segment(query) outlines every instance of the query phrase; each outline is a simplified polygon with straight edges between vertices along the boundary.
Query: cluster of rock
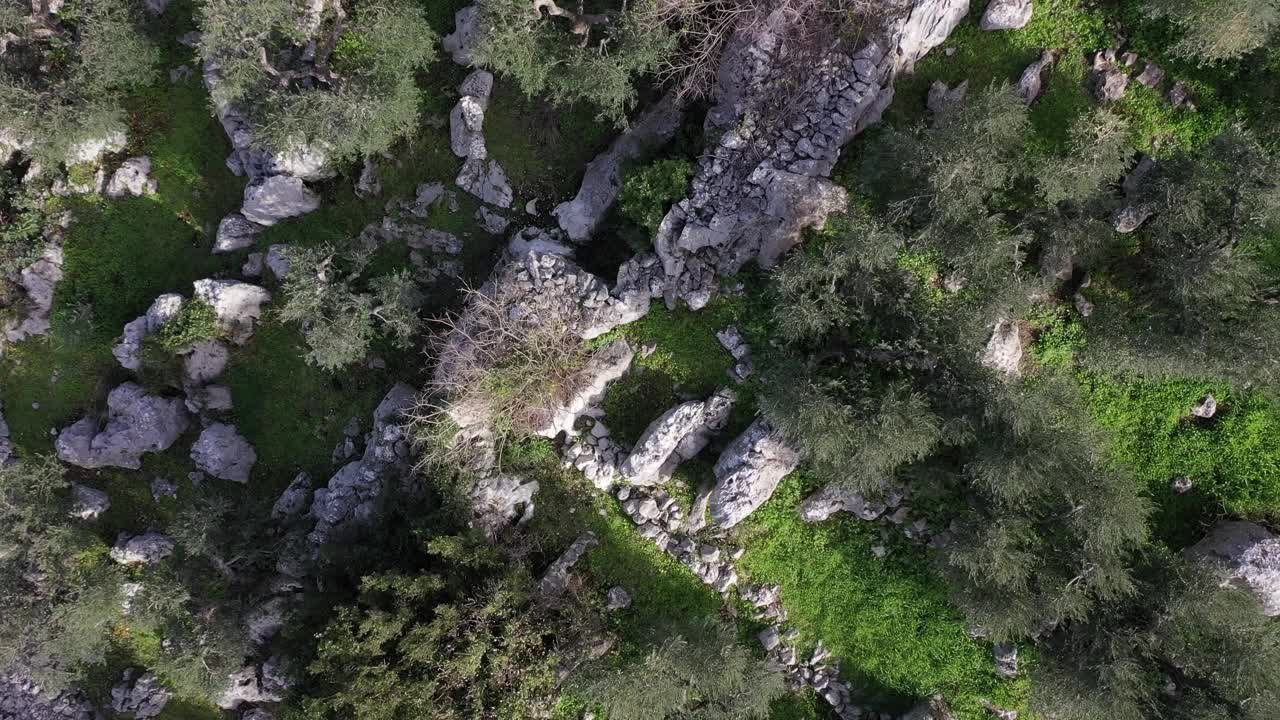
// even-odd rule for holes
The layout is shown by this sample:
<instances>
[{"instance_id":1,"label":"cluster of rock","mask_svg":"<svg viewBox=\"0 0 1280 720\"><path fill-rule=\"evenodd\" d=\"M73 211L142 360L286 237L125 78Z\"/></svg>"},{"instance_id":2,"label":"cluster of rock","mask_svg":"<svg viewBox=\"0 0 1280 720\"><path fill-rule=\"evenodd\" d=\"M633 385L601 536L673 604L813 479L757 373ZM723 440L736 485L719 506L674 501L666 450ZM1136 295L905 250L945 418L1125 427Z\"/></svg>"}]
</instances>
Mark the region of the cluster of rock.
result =
<instances>
[{"instance_id":1,"label":"cluster of rock","mask_svg":"<svg viewBox=\"0 0 1280 720\"><path fill-rule=\"evenodd\" d=\"M758 639L766 651L767 657L783 670L788 686L796 690L811 686L816 693L829 703L842 720L864 720L864 708L853 703L851 687L839 678L839 665L819 640L810 656L806 660L795 647L798 632L785 630L781 624L774 624L759 634ZM756 607L759 619L768 619L781 611L779 588L775 586L755 587L742 595Z\"/></svg>"},{"instance_id":2,"label":"cluster of rock","mask_svg":"<svg viewBox=\"0 0 1280 720\"><path fill-rule=\"evenodd\" d=\"M102 720L102 715L81 691L70 691L51 693L45 690L29 676L19 672L0 674L0 720Z\"/></svg>"},{"instance_id":3,"label":"cluster of rock","mask_svg":"<svg viewBox=\"0 0 1280 720\"><path fill-rule=\"evenodd\" d=\"M768 268L799 241L803 229L823 226L829 214L846 209L847 192L828 179L843 146L864 128L877 121L893 97L892 82L895 71L909 67L928 50L940 43L968 11L968 0L918 1L884 33L893 41L871 40L851 54L833 50L810 68L806 85L792 95L785 114L771 112L770 104L791 72L786 44L788 17L779 10L759 30L735 35L726 49L719 74L718 103L708 114L704 132L712 142L699 160L689 197L676 204L663 219L654 242L666 274L666 299L669 306L682 299L694 310L708 304L718 277L736 273L751 259Z\"/></svg>"},{"instance_id":4,"label":"cluster of rock","mask_svg":"<svg viewBox=\"0 0 1280 720\"><path fill-rule=\"evenodd\" d=\"M214 252L230 252L250 246L262 229L285 219L310 213L320 206L320 198L305 183L329 179L337 175L324 149L299 141L283 151L263 147L248 117L218 89L222 79L219 62L207 60L203 69L203 78L214 104L215 111L233 148L226 165L237 177L247 177L250 183L245 187L241 212L230 215L220 223Z\"/></svg>"},{"instance_id":5,"label":"cluster of rock","mask_svg":"<svg viewBox=\"0 0 1280 720\"><path fill-rule=\"evenodd\" d=\"M461 98L450 114L451 141L450 146L453 153L465 161L456 181L457 185L484 202L503 208L510 208L514 197L512 189L504 171L496 160L489 157L483 133L483 123L493 85L493 75L487 71L478 70L471 73L459 87Z\"/></svg>"},{"instance_id":6,"label":"cluster of rock","mask_svg":"<svg viewBox=\"0 0 1280 720\"><path fill-rule=\"evenodd\" d=\"M365 250L371 252L387 243L404 243L410 250L410 262L415 266L415 279L422 283L434 283L446 278L458 278L463 269L458 257L463 248L463 241L451 233L429 227L428 220L433 208L440 206L456 211L458 207L457 195L438 182L419 184L413 200L391 199L386 205L383 219L362 229L358 241Z\"/></svg>"},{"instance_id":7,"label":"cluster of rock","mask_svg":"<svg viewBox=\"0 0 1280 720\"><path fill-rule=\"evenodd\" d=\"M1125 97L1132 79L1158 93L1166 81L1166 71L1152 60L1144 60L1134 52L1123 52L1114 48L1100 51L1094 54L1092 63L1094 96L1099 103L1117 102ZM1164 95L1173 108L1193 110L1197 109L1197 102L1190 88L1182 80L1175 80ZM1142 62L1142 70L1134 77L1130 73Z\"/></svg>"}]
</instances>

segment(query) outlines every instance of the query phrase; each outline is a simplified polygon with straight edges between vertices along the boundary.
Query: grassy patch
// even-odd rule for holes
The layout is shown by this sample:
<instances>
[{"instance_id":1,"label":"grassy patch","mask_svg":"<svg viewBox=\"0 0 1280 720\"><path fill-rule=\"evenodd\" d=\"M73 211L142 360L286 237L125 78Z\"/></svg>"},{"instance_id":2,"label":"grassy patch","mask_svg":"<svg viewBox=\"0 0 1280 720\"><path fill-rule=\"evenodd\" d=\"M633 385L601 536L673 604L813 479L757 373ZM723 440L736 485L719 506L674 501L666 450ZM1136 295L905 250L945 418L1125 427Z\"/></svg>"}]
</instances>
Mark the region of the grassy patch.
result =
<instances>
[{"instance_id":1,"label":"grassy patch","mask_svg":"<svg viewBox=\"0 0 1280 720\"><path fill-rule=\"evenodd\" d=\"M813 481L796 472L782 483L772 499L748 520L742 531L747 551L740 564L753 582L780 584L791 625L801 631L801 641L810 645L820 638L841 661L842 671L858 692L887 707L903 710L915 699L940 691L947 697L961 718L979 719L987 716L979 701L984 697L1004 707L1022 708L1027 681L1003 682L995 674L990 648L966 637L964 620L948 603L946 586L929 569L920 550L895 538L883 542L875 525L845 518L814 525L803 523L795 509ZM879 543L892 548L888 556L879 560L869 550Z\"/></svg>"},{"instance_id":2,"label":"grassy patch","mask_svg":"<svg viewBox=\"0 0 1280 720\"><path fill-rule=\"evenodd\" d=\"M1223 512L1274 520L1280 517L1280 447L1275 443L1280 434L1280 411L1260 393L1239 391L1222 384L1185 380L1156 382L1094 375L1085 378L1095 419L1111 432L1116 459L1132 466L1158 505L1155 528L1158 536L1178 548L1195 541L1202 533L1202 526ZM1190 411L1205 394L1213 394L1219 405L1217 416L1207 421L1190 417ZM1171 482L1182 475L1193 478L1195 490L1181 497L1172 491Z\"/></svg>"}]
</instances>

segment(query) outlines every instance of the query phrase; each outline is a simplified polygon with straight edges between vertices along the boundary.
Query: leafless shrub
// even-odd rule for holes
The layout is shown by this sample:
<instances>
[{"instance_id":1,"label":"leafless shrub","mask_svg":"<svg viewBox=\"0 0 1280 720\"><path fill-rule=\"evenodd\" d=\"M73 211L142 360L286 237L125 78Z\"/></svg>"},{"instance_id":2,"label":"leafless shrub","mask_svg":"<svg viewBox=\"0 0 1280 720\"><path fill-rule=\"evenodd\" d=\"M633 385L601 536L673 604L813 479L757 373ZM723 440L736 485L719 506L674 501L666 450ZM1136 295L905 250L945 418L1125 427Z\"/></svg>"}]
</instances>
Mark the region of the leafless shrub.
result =
<instances>
[{"instance_id":1,"label":"leafless shrub","mask_svg":"<svg viewBox=\"0 0 1280 720\"><path fill-rule=\"evenodd\" d=\"M464 312L439 320L442 329L434 348L437 366L432 380L411 416L411 425L426 464L446 463L460 468L476 462L477 445L493 452L494 460L500 462L504 446L515 439L528 436L549 425L553 412L576 391L577 375L586 362L587 350L567 318L555 313L540 314L536 320L525 320L514 292L464 289Z\"/></svg>"}]
</instances>

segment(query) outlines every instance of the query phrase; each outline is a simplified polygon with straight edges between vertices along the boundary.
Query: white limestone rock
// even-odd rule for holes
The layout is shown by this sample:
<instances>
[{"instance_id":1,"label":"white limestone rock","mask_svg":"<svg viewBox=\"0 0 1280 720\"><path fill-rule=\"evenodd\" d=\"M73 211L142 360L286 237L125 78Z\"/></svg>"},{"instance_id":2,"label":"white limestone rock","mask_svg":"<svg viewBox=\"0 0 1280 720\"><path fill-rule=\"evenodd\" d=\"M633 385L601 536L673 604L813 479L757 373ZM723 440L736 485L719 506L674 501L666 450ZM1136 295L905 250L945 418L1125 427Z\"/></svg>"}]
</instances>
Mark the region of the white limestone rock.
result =
<instances>
[{"instance_id":1,"label":"white limestone rock","mask_svg":"<svg viewBox=\"0 0 1280 720\"><path fill-rule=\"evenodd\" d=\"M320 202L320 197L304 185L303 180L297 177L282 175L275 175L247 186L244 192L244 201L241 213L246 219L259 225L270 226L284 219L303 215L318 209Z\"/></svg>"}]
</instances>

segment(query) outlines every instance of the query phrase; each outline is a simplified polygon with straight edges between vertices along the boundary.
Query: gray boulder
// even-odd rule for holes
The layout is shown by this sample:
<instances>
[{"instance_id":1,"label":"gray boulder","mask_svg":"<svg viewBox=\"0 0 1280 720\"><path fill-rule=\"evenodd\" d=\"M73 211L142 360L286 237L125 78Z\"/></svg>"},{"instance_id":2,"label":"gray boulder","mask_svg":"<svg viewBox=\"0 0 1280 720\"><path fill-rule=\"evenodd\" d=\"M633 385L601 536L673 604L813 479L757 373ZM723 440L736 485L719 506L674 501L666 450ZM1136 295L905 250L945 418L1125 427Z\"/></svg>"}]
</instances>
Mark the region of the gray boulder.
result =
<instances>
[{"instance_id":1,"label":"gray boulder","mask_svg":"<svg viewBox=\"0 0 1280 720\"><path fill-rule=\"evenodd\" d=\"M119 564L130 565L147 565L154 564L170 556L175 548L175 542L171 537L158 533L150 532L144 534L131 537L124 533L120 535L110 553L111 559Z\"/></svg>"},{"instance_id":2,"label":"gray boulder","mask_svg":"<svg viewBox=\"0 0 1280 720\"><path fill-rule=\"evenodd\" d=\"M362 169L354 188L355 194L361 198L370 198L381 194L383 187L378 165L372 156L366 156L363 162Z\"/></svg>"},{"instance_id":3,"label":"gray boulder","mask_svg":"<svg viewBox=\"0 0 1280 720\"><path fill-rule=\"evenodd\" d=\"M780 481L797 467L801 459L800 453L789 446L778 437L769 422L760 417L727 447L715 465L716 484L711 494L709 504L712 520L723 527L732 527L747 517L770 498Z\"/></svg>"},{"instance_id":4,"label":"gray boulder","mask_svg":"<svg viewBox=\"0 0 1280 720\"><path fill-rule=\"evenodd\" d=\"M260 252L254 252L248 254L241 270L242 275L249 278L257 278L261 276L264 268L264 254Z\"/></svg>"},{"instance_id":5,"label":"gray boulder","mask_svg":"<svg viewBox=\"0 0 1280 720\"><path fill-rule=\"evenodd\" d=\"M863 494L841 485L833 483L814 493L804 500L799 509L802 519L808 522L821 522L837 512L848 512L863 520L870 521L880 517L889 507L889 503L867 499Z\"/></svg>"},{"instance_id":6,"label":"gray boulder","mask_svg":"<svg viewBox=\"0 0 1280 720\"><path fill-rule=\"evenodd\" d=\"M283 219L307 214L317 209L320 204L319 196L306 187L300 178L283 175L275 175L247 186L244 192L242 215L251 222L266 226L271 226Z\"/></svg>"},{"instance_id":7,"label":"gray boulder","mask_svg":"<svg viewBox=\"0 0 1280 720\"><path fill-rule=\"evenodd\" d=\"M551 596L563 594L568 588L571 570L587 552L591 548L598 544L599 540L593 532L585 531L571 545L549 568L540 581L540 590L542 594Z\"/></svg>"},{"instance_id":8,"label":"gray boulder","mask_svg":"<svg viewBox=\"0 0 1280 720\"><path fill-rule=\"evenodd\" d=\"M159 16L164 13L171 1L172 0L145 0L145 8L153 15Z\"/></svg>"},{"instance_id":9,"label":"gray boulder","mask_svg":"<svg viewBox=\"0 0 1280 720\"><path fill-rule=\"evenodd\" d=\"M1261 526L1246 521L1222 521L1204 539L1187 550L1188 556L1196 560L1217 565L1228 571L1228 582L1253 593L1262 603L1264 613L1271 617L1280 616L1280 538Z\"/></svg>"},{"instance_id":10,"label":"gray boulder","mask_svg":"<svg viewBox=\"0 0 1280 720\"><path fill-rule=\"evenodd\" d=\"M486 160L473 157L468 157L455 181L457 185L470 194L489 204L508 210L512 205L514 194L505 172L495 160Z\"/></svg>"},{"instance_id":11,"label":"gray boulder","mask_svg":"<svg viewBox=\"0 0 1280 720\"><path fill-rule=\"evenodd\" d=\"M224 385L215 384L198 387L186 387L187 396L185 404L189 411L196 414L201 414L208 411L229 412L234 408L230 388Z\"/></svg>"},{"instance_id":12,"label":"gray boulder","mask_svg":"<svg viewBox=\"0 0 1280 720\"><path fill-rule=\"evenodd\" d=\"M968 87L968 81L963 81L953 88L949 88L946 83L939 80L935 82L930 86L926 100L926 106L928 111L934 114L939 114L963 102L967 95Z\"/></svg>"},{"instance_id":13,"label":"gray boulder","mask_svg":"<svg viewBox=\"0 0 1280 720\"><path fill-rule=\"evenodd\" d=\"M1006 319L997 323L981 358L981 363L985 366L1001 373L1009 378L1021 378L1025 356L1031 345L1032 339L1029 325L1021 320Z\"/></svg>"},{"instance_id":14,"label":"gray boulder","mask_svg":"<svg viewBox=\"0 0 1280 720\"><path fill-rule=\"evenodd\" d=\"M1019 94L1029 106L1041 97L1044 91L1046 73L1056 64L1057 54L1051 50L1043 50L1040 58L1026 68L1020 78L1018 85Z\"/></svg>"},{"instance_id":15,"label":"gray boulder","mask_svg":"<svg viewBox=\"0 0 1280 720\"><path fill-rule=\"evenodd\" d=\"M487 159L487 153L483 133L483 123L494 81L493 74L484 70L476 70L469 75L459 87L460 99L451 112L450 119L451 149L454 154L461 158Z\"/></svg>"},{"instance_id":16,"label":"gray boulder","mask_svg":"<svg viewBox=\"0 0 1280 720\"><path fill-rule=\"evenodd\" d=\"M185 381L190 386L203 386L220 377L224 372L229 360L229 351L224 343L214 340L207 340L194 344L184 355L183 363Z\"/></svg>"},{"instance_id":17,"label":"gray boulder","mask_svg":"<svg viewBox=\"0 0 1280 720\"><path fill-rule=\"evenodd\" d=\"M1024 28L1030 21L1033 14L1033 0L991 0L980 22L980 28L985 31L1014 30Z\"/></svg>"},{"instance_id":18,"label":"gray boulder","mask_svg":"<svg viewBox=\"0 0 1280 720\"><path fill-rule=\"evenodd\" d=\"M290 246L286 244L272 244L268 249L265 260L265 264L272 272L278 280L283 280L287 277L290 267L289 252Z\"/></svg>"},{"instance_id":19,"label":"gray boulder","mask_svg":"<svg viewBox=\"0 0 1280 720\"><path fill-rule=\"evenodd\" d=\"M153 718L161 713L173 694L162 686L158 677L153 672L148 672L138 677L136 669L129 669L124 672L120 684L111 690L112 701L111 706L113 711L130 715L138 720Z\"/></svg>"},{"instance_id":20,"label":"gray boulder","mask_svg":"<svg viewBox=\"0 0 1280 720\"><path fill-rule=\"evenodd\" d=\"M59 458L71 464L90 469L109 466L136 469L141 468L141 456L148 452L161 452L169 448L188 428L189 418L181 399L149 395L143 388L132 382L126 382L110 392L107 403L108 419L101 429L94 418L86 418L64 429L57 438L55 446Z\"/></svg>"},{"instance_id":21,"label":"gray boulder","mask_svg":"<svg viewBox=\"0 0 1280 720\"><path fill-rule=\"evenodd\" d=\"M993 657L998 675L1003 678L1010 679L1017 678L1019 674L1018 647L1010 642L1003 642L995 645L993 651Z\"/></svg>"},{"instance_id":22,"label":"gray boulder","mask_svg":"<svg viewBox=\"0 0 1280 720\"><path fill-rule=\"evenodd\" d=\"M1113 217L1113 225L1116 232L1123 234L1129 234L1138 230L1154 213L1153 209L1145 204L1136 206L1128 206L1117 210Z\"/></svg>"},{"instance_id":23,"label":"gray boulder","mask_svg":"<svg viewBox=\"0 0 1280 720\"><path fill-rule=\"evenodd\" d=\"M637 485L651 485L667 480L678 464L692 458L708 444L712 435L722 429L727 421L735 398L731 390L723 390L706 401L693 401L684 403L668 411L650 424L619 469L626 482Z\"/></svg>"},{"instance_id":24,"label":"gray boulder","mask_svg":"<svg viewBox=\"0 0 1280 720\"><path fill-rule=\"evenodd\" d=\"M219 327L231 342L242 345L252 337L256 323L261 317L263 304L271 300L271 294L261 287L240 281L204 279L194 282L194 297L210 304L214 309Z\"/></svg>"},{"instance_id":25,"label":"gray boulder","mask_svg":"<svg viewBox=\"0 0 1280 720\"><path fill-rule=\"evenodd\" d=\"M75 484L72 488L73 501L70 515L81 520L94 520L110 509L111 504L108 494L94 488L80 484Z\"/></svg>"},{"instance_id":26,"label":"gray boulder","mask_svg":"<svg viewBox=\"0 0 1280 720\"><path fill-rule=\"evenodd\" d=\"M191 450L191 457L197 469L220 479L242 483L246 483L249 479L252 467L256 461L257 455L252 445L231 426L223 423L214 423L204 429Z\"/></svg>"},{"instance_id":27,"label":"gray boulder","mask_svg":"<svg viewBox=\"0 0 1280 720\"><path fill-rule=\"evenodd\" d=\"M513 522L526 522L532 518L534 510L533 498L540 488L539 482L512 475L500 474L487 477L477 482L472 494L472 503L476 526L482 530L490 537L495 537Z\"/></svg>"},{"instance_id":28,"label":"gray boulder","mask_svg":"<svg viewBox=\"0 0 1280 720\"><path fill-rule=\"evenodd\" d=\"M157 181L149 176L153 165L147 156L141 156L127 159L115 172L106 186L105 192L108 197L115 198L123 197L128 195L137 196L154 195L157 191Z\"/></svg>"},{"instance_id":29,"label":"gray boulder","mask_svg":"<svg viewBox=\"0 0 1280 720\"><path fill-rule=\"evenodd\" d=\"M266 673L255 666L247 666L228 676L227 685L215 701L218 707L225 710L235 710L244 704L267 703L279 702L283 700L285 688L272 683Z\"/></svg>"},{"instance_id":30,"label":"gray boulder","mask_svg":"<svg viewBox=\"0 0 1280 720\"><path fill-rule=\"evenodd\" d=\"M29 337L47 334L50 327L50 318L56 286L63 277L62 267L64 258L61 246L51 242L46 248L41 257L29 266L20 271L18 281L26 296L29 306L29 310L24 318L5 321L3 325L4 338L11 342L19 342Z\"/></svg>"},{"instance_id":31,"label":"gray boulder","mask_svg":"<svg viewBox=\"0 0 1280 720\"><path fill-rule=\"evenodd\" d=\"M606 609L612 611L625 609L631 606L632 602L631 596L625 589L620 586L615 586L608 590L606 598Z\"/></svg>"},{"instance_id":32,"label":"gray boulder","mask_svg":"<svg viewBox=\"0 0 1280 720\"><path fill-rule=\"evenodd\" d=\"M1166 75L1164 70L1160 66L1153 62L1147 61L1142 71L1136 78L1139 83L1149 88L1155 89L1162 83Z\"/></svg>"},{"instance_id":33,"label":"gray boulder","mask_svg":"<svg viewBox=\"0 0 1280 720\"><path fill-rule=\"evenodd\" d=\"M467 66L472 65L475 48L482 38L482 30L480 26L480 12L477 6L472 5L458 10L455 14L455 31L442 39L442 47L449 53L454 62L460 65Z\"/></svg>"},{"instance_id":34,"label":"gray boulder","mask_svg":"<svg viewBox=\"0 0 1280 720\"><path fill-rule=\"evenodd\" d=\"M1100 71L1095 75L1094 84L1094 94L1097 101L1104 104L1121 100L1126 94L1129 82L1129 75L1117 67L1111 66Z\"/></svg>"},{"instance_id":35,"label":"gray boulder","mask_svg":"<svg viewBox=\"0 0 1280 720\"><path fill-rule=\"evenodd\" d=\"M264 229L263 225L250 221L243 215L239 213L233 213L223 218L219 225L213 250L215 254L233 252L253 246Z\"/></svg>"}]
</instances>

